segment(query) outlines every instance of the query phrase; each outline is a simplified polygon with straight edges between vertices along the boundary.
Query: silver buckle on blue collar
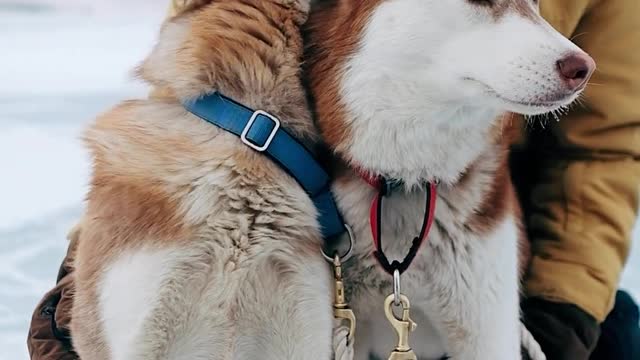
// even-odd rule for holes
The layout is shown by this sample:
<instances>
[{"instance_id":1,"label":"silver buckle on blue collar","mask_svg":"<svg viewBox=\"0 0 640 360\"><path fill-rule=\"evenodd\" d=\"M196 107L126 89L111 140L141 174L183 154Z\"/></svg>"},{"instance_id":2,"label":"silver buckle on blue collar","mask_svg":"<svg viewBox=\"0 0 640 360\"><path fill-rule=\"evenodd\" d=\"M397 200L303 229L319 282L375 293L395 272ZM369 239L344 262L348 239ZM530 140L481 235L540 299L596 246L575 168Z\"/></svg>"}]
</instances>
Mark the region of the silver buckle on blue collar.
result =
<instances>
[{"instance_id":1,"label":"silver buckle on blue collar","mask_svg":"<svg viewBox=\"0 0 640 360\"><path fill-rule=\"evenodd\" d=\"M250 119L241 134L240 138L243 143L250 147L259 152L263 152L268 149L275 136L281 125L279 119L265 111L261 110L256 110L252 115ZM274 126L269 135L267 139L262 146L255 144L248 139L247 135L253 125L260 115L267 118L274 122Z\"/></svg>"}]
</instances>

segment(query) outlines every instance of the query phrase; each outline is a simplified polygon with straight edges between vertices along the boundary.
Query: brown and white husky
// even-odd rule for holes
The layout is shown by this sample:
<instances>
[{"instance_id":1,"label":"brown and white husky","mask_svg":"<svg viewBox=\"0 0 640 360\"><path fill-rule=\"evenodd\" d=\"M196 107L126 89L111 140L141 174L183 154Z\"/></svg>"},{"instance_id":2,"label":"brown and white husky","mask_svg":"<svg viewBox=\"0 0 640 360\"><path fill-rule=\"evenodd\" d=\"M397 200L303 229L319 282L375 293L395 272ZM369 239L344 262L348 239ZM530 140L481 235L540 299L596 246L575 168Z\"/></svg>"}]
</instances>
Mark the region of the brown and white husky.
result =
<instances>
[{"instance_id":1,"label":"brown and white husky","mask_svg":"<svg viewBox=\"0 0 640 360\"><path fill-rule=\"evenodd\" d=\"M273 161L242 143L239 138L188 113L180 103L217 91L253 109L264 110L278 117L284 129L311 148L318 140L301 80L302 38L300 27L306 20L310 2L305 0L214 0L193 2L189 9L163 26L157 46L139 69L139 75L167 97L147 100L126 101L100 117L86 133L86 141L93 155L93 171L86 215L83 220L75 269L77 289L73 306L72 335L75 348L82 359L330 359L331 355L331 305L330 270L319 252L322 240L313 203L300 186Z\"/></svg>"},{"instance_id":2,"label":"brown and white husky","mask_svg":"<svg viewBox=\"0 0 640 360\"><path fill-rule=\"evenodd\" d=\"M520 359L518 248L520 226L517 205L507 169L507 150L501 133L500 115L510 112L532 115L550 112L571 104L581 93L595 68L594 60L540 18L535 0L325 0L312 10L308 26L307 53L309 85L323 138L335 155L334 194L346 220L355 232L355 258L347 263L344 272L348 296L359 322L354 351L357 359L367 359L370 352L384 359L396 344L396 336L383 314L383 301L392 291L392 278L375 263L369 220L369 207L377 192L358 176L359 171L403 181L406 187L385 200L381 218L384 249L391 259L403 259L424 220L425 182L439 182L435 221L429 238L402 279L402 290L411 300L411 316L420 325L410 338L418 359L440 359L444 354L459 360Z\"/></svg>"}]
</instances>

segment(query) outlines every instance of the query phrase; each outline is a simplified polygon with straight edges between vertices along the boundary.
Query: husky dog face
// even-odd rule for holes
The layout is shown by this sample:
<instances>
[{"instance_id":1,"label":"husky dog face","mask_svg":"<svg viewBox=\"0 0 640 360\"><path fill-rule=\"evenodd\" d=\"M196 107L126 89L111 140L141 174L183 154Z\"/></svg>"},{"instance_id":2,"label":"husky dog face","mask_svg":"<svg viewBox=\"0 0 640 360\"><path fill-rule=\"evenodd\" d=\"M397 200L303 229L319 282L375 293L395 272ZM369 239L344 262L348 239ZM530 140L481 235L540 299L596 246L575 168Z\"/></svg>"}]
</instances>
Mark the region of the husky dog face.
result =
<instances>
[{"instance_id":1,"label":"husky dog face","mask_svg":"<svg viewBox=\"0 0 640 360\"><path fill-rule=\"evenodd\" d=\"M595 68L593 59L550 26L539 14L535 0L321 0L312 14L308 34L311 88L316 101L320 126L329 144L346 159L379 174L413 180L438 177L442 180L455 180L479 151L478 145L487 143L488 130L500 113L511 112L532 115L550 112L573 102L581 93Z\"/></svg>"},{"instance_id":2,"label":"husky dog face","mask_svg":"<svg viewBox=\"0 0 640 360\"><path fill-rule=\"evenodd\" d=\"M573 102L583 89L595 68L595 63L588 55L549 26L540 16L534 0L383 0L371 14L370 21L362 35L361 49L353 60L352 66L392 77L404 72L427 90L424 95L442 102L457 102L491 107L530 115L544 113Z\"/></svg>"}]
</instances>

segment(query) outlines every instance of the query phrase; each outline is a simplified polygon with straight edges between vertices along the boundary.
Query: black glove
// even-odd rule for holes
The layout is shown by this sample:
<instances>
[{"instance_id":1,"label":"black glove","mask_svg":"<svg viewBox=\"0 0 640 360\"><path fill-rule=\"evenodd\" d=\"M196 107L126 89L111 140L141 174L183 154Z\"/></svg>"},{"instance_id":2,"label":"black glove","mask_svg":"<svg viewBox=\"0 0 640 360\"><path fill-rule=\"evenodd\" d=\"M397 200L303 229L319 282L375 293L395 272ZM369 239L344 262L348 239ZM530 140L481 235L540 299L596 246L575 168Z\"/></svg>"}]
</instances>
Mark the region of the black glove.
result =
<instances>
[{"instance_id":1,"label":"black glove","mask_svg":"<svg viewBox=\"0 0 640 360\"><path fill-rule=\"evenodd\" d=\"M591 360L607 360L611 359L620 360L636 360L640 359L640 310L638 306L630 295L623 291L618 291L616 297L615 305L613 311L610 313L601 327L602 331L601 337L595 350L591 357Z\"/></svg>"},{"instance_id":2,"label":"black glove","mask_svg":"<svg viewBox=\"0 0 640 360\"><path fill-rule=\"evenodd\" d=\"M522 306L524 317L524 324L538 342L549 360L589 360L591 354L597 344L600 334L600 325L594 318L576 306L571 304L556 303L538 298L530 298L523 301Z\"/></svg>"}]
</instances>

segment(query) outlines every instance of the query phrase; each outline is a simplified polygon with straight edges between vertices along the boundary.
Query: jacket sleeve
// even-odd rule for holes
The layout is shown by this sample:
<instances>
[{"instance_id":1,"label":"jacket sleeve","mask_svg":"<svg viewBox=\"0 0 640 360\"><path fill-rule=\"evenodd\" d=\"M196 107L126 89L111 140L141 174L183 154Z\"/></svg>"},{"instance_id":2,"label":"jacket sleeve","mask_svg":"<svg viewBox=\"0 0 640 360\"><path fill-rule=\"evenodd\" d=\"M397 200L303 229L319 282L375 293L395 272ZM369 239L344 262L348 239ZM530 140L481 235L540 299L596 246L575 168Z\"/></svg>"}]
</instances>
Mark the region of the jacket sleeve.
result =
<instances>
[{"instance_id":1,"label":"jacket sleeve","mask_svg":"<svg viewBox=\"0 0 640 360\"><path fill-rule=\"evenodd\" d=\"M617 286L630 249L632 230L638 211L638 193L640 182L640 20L640 0L597 0L588 6L574 33L574 41L595 59L598 67L580 105L574 106L567 116L558 122L554 121L532 138L529 193L525 197L526 220L532 242L533 256L524 286L528 296L577 305L600 321L604 320L612 306Z\"/></svg>"},{"instance_id":2,"label":"jacket sleeve","mask_svg":"<svg viewBox=\"0 0 640 360\"><path fill-rule=\"evenodd\" d=\"M69 328L71 317L72 297L74 287L73 278L72 264L79 233L77 226L70 234L69 238L71 240L67 254L59 271L56 286L46 294L37 306L33 314L27 340L28 349L32 360L76 360L80 358L73 352Z\"/></svg>"}]
</instances>

